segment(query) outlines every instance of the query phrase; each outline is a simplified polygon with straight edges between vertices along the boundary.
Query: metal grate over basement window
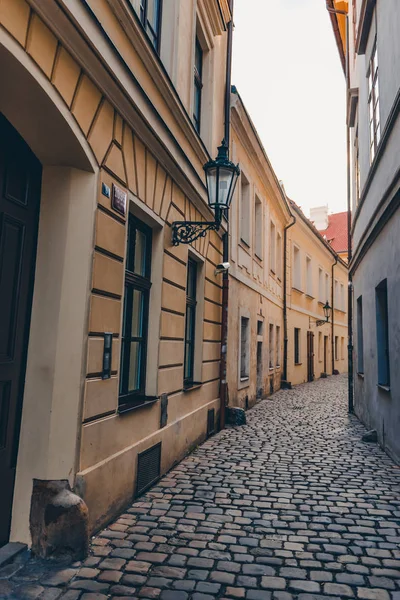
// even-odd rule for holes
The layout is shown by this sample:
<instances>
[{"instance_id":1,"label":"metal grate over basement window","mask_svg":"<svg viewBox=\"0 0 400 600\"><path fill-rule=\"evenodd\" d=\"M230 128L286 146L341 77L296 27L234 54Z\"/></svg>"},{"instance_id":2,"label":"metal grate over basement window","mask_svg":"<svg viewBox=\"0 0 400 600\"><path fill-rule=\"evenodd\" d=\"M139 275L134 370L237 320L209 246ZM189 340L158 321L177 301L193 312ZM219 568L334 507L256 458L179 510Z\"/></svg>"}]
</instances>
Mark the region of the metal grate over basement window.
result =
<instances>
[{"instance_id":1,"label":"metal grate over basement window","mask_svg":"<svg viewBox=\"0 0 400 600\"><path fill-rule=\"evenodd\" d=\"M143 493L154 483L159 479L160 475L161 449L161 442L146 450L138 455L137 472L137 477L136 494L137 496Z\"/></svg>"},{"instance_id":2,"label":"metal grate over basement window","mask_svg":"<svg viewBox=\"0 0 400 600\"><path fill-rule=\"evenodd\" d=\"M207 420L207 437L209 437L215 433L215 409L210 409L209 411L208 409Z\"/></svg>"}]
</instances>

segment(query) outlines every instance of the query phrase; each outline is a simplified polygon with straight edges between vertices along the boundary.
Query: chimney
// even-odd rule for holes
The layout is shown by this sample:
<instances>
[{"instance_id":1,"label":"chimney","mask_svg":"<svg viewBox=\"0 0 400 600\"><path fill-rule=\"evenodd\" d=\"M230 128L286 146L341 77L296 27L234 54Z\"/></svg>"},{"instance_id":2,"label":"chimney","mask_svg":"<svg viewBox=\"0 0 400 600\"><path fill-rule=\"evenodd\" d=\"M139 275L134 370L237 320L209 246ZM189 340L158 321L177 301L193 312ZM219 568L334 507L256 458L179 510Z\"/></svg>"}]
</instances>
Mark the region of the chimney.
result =
<instances>
[{"instance_id":1,"label":"chimney","mask_svg":"<svg viewBox=\"0 0 400 600\"><path fill-rule=\"evenodd\" d=\"M323 206L311 208L310 211L310 219L314 224L317 230L322 231L328 228L328 205Z\"/></svg>"}]
</instances>

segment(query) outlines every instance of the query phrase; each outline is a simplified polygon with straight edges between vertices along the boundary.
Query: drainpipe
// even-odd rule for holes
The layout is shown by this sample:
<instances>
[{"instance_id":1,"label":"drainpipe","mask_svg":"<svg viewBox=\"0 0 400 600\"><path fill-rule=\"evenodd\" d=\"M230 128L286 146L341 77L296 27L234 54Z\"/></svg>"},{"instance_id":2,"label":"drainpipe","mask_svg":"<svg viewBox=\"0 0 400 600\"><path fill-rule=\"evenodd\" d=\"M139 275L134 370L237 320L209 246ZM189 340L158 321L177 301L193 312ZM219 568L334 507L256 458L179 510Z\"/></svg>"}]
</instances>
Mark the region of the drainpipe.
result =
<instances>
[{"instance_id":1,"label":"drainpipe","mask_svg":"<svg viewBox=\"0 0 400 600\"><path fill-rule=\"evenodd\" d=\"M228 270L223 272L222 305L221 334L220 378L220 429L225 428L225 416L228 399L227 368L228 321L229 278ZM233 30L233 0L230 0L229 4L231 15L231 20L227 26L227 48L226 71L225 106L224 139L229 153L230 141L230 118L231 110L230 106L231 86L232 54ZM228 222L228 231L224 233L222 237L223 249L223 262L229 262L229 220Z\"/></svg>"},{"instance_id":2,"label":"drainpipe","mask_svg":"<svg viewBox=\"0 0 400 600\"><path fill-rule=\"evenodd\" d=\"M332 265L331 272L332 272L331 279L331 297L332 315L331 330L331 334L332 340L331 338L332 358L332 375L336 374L335 373L335 348L334 333L335 335L334 320L335 299L334 296L334 267L338 264L338 259L336 255L335 261Z\"/></svg>"},{"instance_id":3,"label":"drainpipe","mask_svg":"<svg viewBox=\"0 0 400 600\"><path fill-rule=\"evenodd\" d=\"M288 229L295 225L296 221L296 217L292 213L292 222L284 227L284 241L283 245L284 249L283 274L283 316L284 336L283 359L283 377L281 381L281 389L291 389L291 384L287 380L288 345L287 309L287 235ZM284 191L285 197L286 199L286 194Z\"/></svg>"},{"instance_id":4,"label":"drainpipe","mask_svg":"<svg viewBox=\"0 0 400 600\"><path fill-rule=\"evenodd\" d=\"M351 152L349 120L349 110L348 95L350 88L350 68L349 45L349 18L347 12L335 9L330 6L326 0L326 8L329 13L345 16L346 54L346 140L347 162L347 215L348 237L348 266L349 270L348 277L348 413L354 413L353 362L353 293L352 276L350 272L350 265L352 256L351 233L352 216L351 211Z\"/></svg>"}]
</instances>

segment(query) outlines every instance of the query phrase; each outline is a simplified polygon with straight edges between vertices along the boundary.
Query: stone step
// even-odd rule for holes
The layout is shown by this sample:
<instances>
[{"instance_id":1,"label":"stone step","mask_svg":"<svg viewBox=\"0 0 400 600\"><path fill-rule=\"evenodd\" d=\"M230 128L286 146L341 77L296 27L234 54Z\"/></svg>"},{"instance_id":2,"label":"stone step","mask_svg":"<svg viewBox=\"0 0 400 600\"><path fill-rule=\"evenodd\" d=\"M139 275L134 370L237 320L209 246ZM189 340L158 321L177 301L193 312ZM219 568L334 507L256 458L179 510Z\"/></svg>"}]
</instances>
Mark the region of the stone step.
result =
<instances>
[{"instance_id":1,"label":"stone step","mask_svg":"<svg viewBox=\"0 0 400 600\"><path fill-rule=\"evenodd\" d=\"M16 556L27 549L27 545L23 543L15 542L9 542L0 548L0 568L14 560Z\"/></svg>"}]
</instances>

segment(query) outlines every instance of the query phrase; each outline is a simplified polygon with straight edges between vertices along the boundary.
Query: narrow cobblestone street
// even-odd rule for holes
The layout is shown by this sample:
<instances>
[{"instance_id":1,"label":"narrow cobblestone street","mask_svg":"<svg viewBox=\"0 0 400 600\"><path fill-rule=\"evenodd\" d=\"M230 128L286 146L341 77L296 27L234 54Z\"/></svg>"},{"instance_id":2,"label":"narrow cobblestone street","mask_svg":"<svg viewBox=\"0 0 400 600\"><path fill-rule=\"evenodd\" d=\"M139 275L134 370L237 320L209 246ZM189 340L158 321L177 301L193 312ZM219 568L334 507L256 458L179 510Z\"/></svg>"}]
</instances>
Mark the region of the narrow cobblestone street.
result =
<instances>
[{"instance_id":1,"label":"narrow cobblestone street","mask_svg":"<svg viewBox=\"0 0 400 600\"><path fill-rule=\"evenodd\" d=\"M247 413L248 425L234 429L227 429L211 438L174 469L111 525L92 540L91 556L82 564L56 566L36 560L5 567L0 575L0 598L57 600L105 600L109 598L159 598L163 600L210 600L217 598L256 600L318 600L322 598L359 598L369 600L400 600L400 469L374 444L362 443L361 438L365 430L355 417L347 416L346 376L337 376L277 393Z\"/></svg>"}]
</instances>

